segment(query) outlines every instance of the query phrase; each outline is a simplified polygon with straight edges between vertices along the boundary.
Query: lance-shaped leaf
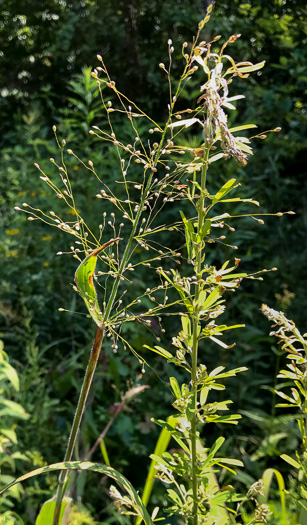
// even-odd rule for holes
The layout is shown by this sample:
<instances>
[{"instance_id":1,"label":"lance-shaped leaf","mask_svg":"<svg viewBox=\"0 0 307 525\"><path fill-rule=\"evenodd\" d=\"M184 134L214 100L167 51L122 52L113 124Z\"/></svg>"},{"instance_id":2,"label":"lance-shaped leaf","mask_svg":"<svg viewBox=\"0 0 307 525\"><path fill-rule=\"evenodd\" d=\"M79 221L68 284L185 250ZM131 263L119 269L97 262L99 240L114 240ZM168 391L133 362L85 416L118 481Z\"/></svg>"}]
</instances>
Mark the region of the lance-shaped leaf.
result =
<instances>
[{"instance_id":1,"label":"lance-shaped leaf","mask_svg":"<svg viewBox=\"0 0 307 525\"><path fill-rule=\"evenodd\" d=\"M116 239L112 239L94 251L84 259L75 272L75 281L81 296L84 300L90 314L96 324L101 327L103 323L103 320L98 301L95 287L93 282L93 278L96 266L98 254L108 246L121 239L117 237Z\"/></svg>"},{"instance_id":2,"label":"lance-shaped leaf","mask_svg":"<svg viewBox=\"0 0 307 525\"><path fill-rule=\"evenodd\" d=\"M209 165L210 164L217 161L218 160L224 157L225 157L225 153L223 152L216 154L210 157L208 161Z\"/></svg>"},{"instance_id":3,"label":"lance-shaped leaf","mask_svg":"<svg viewBox=\"0 0 307 525\"><path fill-rule=\"evenodd\" d=\"M170 124L169 125L168 127L172 129L175 127L183 126L186 128L192 126L195 122L199 122L202 126L203 125L201 121L197 118L193 117L192 118L178 121Z\"/></svg>"},{"instance_id":4,"label":"lance-shaped leaf","mask_svg":"<svg viewBox=\"0 0 307 525\"><path fill-rule=\"evenodd\" d=\"M219 201L228 193L234 188L234 185L236 181L237 180L233 178L226 182L219 190L213 198L212 201L212 205L213 205Z\"/></svg>"},{"instance_id":5,"label":"lance-shaped leaf","mask_svg":"<svg viewBox=\"0 0 307 525\"><path fill-rule=\"evenodd\" d=\"M244 130L255 128L257 128L257 125L253 124L244 124L246 125L242 125L231 128L228 130L232 133L233 132Z\"/></svg>"}]
</instances>

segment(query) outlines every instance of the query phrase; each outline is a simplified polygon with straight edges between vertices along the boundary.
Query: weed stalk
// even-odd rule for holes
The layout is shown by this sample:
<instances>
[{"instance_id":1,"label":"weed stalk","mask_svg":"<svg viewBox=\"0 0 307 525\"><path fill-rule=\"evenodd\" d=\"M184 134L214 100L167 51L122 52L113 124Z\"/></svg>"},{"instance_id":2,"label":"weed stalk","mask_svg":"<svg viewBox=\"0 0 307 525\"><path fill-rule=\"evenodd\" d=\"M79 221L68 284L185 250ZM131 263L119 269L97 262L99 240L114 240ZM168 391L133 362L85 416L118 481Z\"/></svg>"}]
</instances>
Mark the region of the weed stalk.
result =
<instances>
[{"instance_id":1,"label":"weed stalk","mask_svg":"<svg viewBox=\"0 0 307 525\"><path fill-rule=\"evenodd\" d=\"M202 267L204 245L204 241L201 241L196 248L197 253L195 269L195 274L197 279L197 283L195 289L195 297L193 317L193 335L192 358L192 394L194 401L194 414L191 423L191 448L192 470L193 507L193 524L198 525L198 488L197 465L197 437L196 433L197 421L197 373L198 351L199 340L198 337L200 324L199 311L199 297L201 289L200 283ZM207 142L204 148L205 151L201 177L201 192L198 209L197 237L200 238L204 219L205 211L204 207L205 203L206 177L208 166L208 160L210 148Z\"/></svg>"}]
</instances>

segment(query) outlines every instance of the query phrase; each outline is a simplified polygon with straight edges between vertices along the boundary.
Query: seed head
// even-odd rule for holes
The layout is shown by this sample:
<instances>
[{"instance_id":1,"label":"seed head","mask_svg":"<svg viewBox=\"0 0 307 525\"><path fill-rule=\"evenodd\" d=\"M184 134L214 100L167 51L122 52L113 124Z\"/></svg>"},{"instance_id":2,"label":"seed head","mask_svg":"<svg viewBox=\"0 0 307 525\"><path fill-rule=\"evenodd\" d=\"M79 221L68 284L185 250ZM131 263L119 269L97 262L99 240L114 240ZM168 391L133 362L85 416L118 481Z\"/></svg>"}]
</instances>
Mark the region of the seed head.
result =
<instances>
[{"instance_id":1,"label":"seed head","mask_svg":"<svg viewBox=\"0 0 307 525\"><path fill-rule=\"evenodd\" d=\"M235 34L237 35L232 35L229 39L229 43L234 43L237 39L241 37L241 34Z\"/></svg>"},{"instance_id":2,"label":"seed head","mask_svg":"<svg viewBox=\"0 0 307 525\"><path fill-rule=\"evenodd\" d=\"M264 523L267 523L267 518L273 513L269 511L271 510L267 504L262 504L255 509L255 519Z\"/></svg>"}]
</instances>

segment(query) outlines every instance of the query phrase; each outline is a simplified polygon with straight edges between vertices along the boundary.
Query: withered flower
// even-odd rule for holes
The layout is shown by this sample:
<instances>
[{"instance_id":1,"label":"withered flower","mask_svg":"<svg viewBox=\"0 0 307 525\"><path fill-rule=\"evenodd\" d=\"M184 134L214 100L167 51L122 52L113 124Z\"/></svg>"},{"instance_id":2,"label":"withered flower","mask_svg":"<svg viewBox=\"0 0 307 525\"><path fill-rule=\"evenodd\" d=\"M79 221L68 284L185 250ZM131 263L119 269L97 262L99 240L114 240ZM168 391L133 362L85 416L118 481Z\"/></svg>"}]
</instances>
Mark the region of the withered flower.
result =
<instances>
[{"instance_id":1,"label":"withered flower","mask_svg":"<svg viewBox=\"0 0 307 525\"><path fill-rule=\"evenodd\" d=\"M222 75L223 64L219 62L211 73L210 78L206 84L201 87L201 90L207 91L199 98L204 100L204 104L207 110L207 117L204 124L204 132L206 139L213 143L216 133L219 132L221 137L221 146L226 155L234 158L239 164L244 165L247 163L247 154L243 152L241 148L236 144L235 139L228 127L227 121L227 117L222 107L228 96L228 86L227 82ZM222 90L222 96L218 93L221 88Z\"/></svg>"}]
</instances>

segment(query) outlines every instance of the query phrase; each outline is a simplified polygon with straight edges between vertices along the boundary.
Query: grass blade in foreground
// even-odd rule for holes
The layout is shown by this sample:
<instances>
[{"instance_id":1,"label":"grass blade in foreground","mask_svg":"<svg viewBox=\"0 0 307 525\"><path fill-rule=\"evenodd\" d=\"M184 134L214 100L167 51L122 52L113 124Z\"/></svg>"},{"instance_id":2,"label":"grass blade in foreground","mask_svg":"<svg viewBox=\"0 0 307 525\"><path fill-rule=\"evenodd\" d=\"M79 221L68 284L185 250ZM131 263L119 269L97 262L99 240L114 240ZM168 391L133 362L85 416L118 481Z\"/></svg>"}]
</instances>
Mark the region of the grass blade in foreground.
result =
<instances>
[{"instance_id":1,"label":"grass blade in foreground","mask_svg":"<svg viewBox=\"0 0 307 525\"><path fill-rule=\"evenodd\" d=\"M114 469L105 465L88 462L73 461L71 462L64 462L52 464L48 466L37 469L19 477L0 491L1 494L16 484L24 481L27 479L49 472L59 470L88 470L108 476L118 483L129 495L129 499L125 497L125 503L130 502L130 505L136 513L139 516L143 519L146 525L152 525L152 521L138 494L128 480L124 476Z\"/></svg>"}]
</instances>

